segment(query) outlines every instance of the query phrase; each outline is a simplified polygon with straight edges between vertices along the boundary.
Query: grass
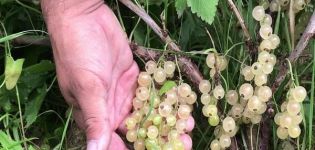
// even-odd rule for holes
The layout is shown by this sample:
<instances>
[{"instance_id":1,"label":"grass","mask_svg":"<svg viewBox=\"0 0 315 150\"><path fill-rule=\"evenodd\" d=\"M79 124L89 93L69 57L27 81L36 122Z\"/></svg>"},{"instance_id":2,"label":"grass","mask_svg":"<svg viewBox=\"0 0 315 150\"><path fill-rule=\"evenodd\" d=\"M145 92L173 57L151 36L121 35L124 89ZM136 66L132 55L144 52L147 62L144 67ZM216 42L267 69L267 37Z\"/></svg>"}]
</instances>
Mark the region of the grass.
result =
<instances>
[{"instance_id":1,"label":"grass","mask_svg":"<svg viewBox=\"0 0 315 150\"><path fill-rule=\"evenodd\" d=\"M12 42L15 38L26 35L38 36L47 35L39 6L24 0L25 1L0 1L0 21L4 24L0 32L0 49L6 49L0 52L0 61L5 63L5 56L8 52L15 58L25 58L22 74L15 90L7 91L4 86L0 88L0 150L10 149L18 150L26 146L29 150L36 149L67 149L71 148L68 141L69 128L73 122L71 116L72 112L65 103L58 88L51 51L48 47L32 45L17 46ZM236 89L244 82L239 73L240 68L251 63L245 46L241 29L238 24L237 19L229 9L226 1L220 1L218 6L219 10L212 25L208 25L187 9L184 13L182 18L177 18L173 0L165 0L161 5L151 4L146 1L137 1L160 25L164 23L170 34L172 38L176 39L185 52L171 54L183 54L193 59L205 77L209 79L209 71L204 62L206 57L203 53L213 49L229 58L229 64L228 69L220 74L225 90ZM303 85L308 91L308 98L303 104L304 120L301 126L303 132L298 140L291 139L286 141L278 139L275 131L277 127L273 124L272 128L271 147L280 150L283 143L288 142L294 145L296 149L305 150L314 150L314 116L315 68L315 43L313 39L305 51L306 57L300 58L298 62L293 64L291 74L297 85ZM135 40L138 44L154 48L158 51L169 52L166 47L152 31L136 16L123 6L116 7L116 0L107 2L113 8L120 8L114 10L130 39ZM199 101L195 106L193 114L196 121L196 126L192 133L194 150L207 150L213 137L214 128L209 126L206 118L202 116L201 109L202 105ZM274 30L281 38L281 46L273 52L282 59L291 52L291 39L289 29L288 17L286 13L274 13ZM244 18L253 39L258 43L257 30L258 26L251 16L251 11L257 3L251 0L247 1L234 0ZM241 127L240 132L236 135L240 149L248 149L259 146L248 143L248 136L247 127ZM286 79L274 95L274 103L279 107L291 81L291 76L287 75ZM304 11L297 15L297 27L306 28L298 19L308 15L314 10L314 4ZM274 72L270 77L270 86L280 68L276 67ZM223 102L220 104L226 111L231 108ZM260 142L260 138L252 137L254 143ZM160 18L162 11L166 20L163 22ZM1 64L0 71L4 73L4 68ZM0 82L4 81L4 75L1 75ZM141 67L143 63L137 59ZM250 129L259 128L254 126Z\"/></svg>"}]
</instances>

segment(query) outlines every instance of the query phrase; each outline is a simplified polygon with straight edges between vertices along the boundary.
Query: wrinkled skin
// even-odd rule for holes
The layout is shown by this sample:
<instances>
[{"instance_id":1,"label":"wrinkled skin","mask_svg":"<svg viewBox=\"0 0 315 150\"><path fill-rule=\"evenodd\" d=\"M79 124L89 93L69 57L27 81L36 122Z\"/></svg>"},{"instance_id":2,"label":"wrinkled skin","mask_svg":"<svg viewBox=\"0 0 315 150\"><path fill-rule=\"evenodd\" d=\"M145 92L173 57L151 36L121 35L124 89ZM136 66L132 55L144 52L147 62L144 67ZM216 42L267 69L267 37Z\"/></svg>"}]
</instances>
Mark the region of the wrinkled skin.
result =
<instances>
[{"instance_id":1,"label":"wrinkled skin","mask_svg":"<svg viewBox=\"0 0 315 150\"><path fill-rule=\"evenodd\" d=\"M114 149L119 150L126 149L125 145L115 131L122 126L124 120L130 112L132 101L137 84L136 81L139 70L137 64L134 62L132 54L128 44L127 38L115 16L111 10L99 0L92 0L83 2L83 0L42 0L42 9L51 39L56 67L59 86L68 104L73 106L74 110L73 112L75 120L80 127L85 130L88 142L87 150L93 150ZM186 144L186 148L190 150L191 144L191 138L187 135L183 135L182 138ZM194 122L192 118L189 123L192 129ZM80 3L80 5L73 5L76 3Z\"/></svg>"}]
</instances>

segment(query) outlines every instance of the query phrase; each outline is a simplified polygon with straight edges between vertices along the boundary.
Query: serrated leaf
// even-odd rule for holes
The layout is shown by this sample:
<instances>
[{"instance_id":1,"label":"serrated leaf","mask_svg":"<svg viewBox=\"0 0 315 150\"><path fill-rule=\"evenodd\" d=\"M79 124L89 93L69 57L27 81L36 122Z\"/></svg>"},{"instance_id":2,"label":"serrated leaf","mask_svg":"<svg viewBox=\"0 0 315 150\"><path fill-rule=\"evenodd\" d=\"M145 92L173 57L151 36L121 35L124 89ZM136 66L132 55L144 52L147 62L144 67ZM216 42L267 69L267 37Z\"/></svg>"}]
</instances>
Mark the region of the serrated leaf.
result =
<instances>
[{"instance_id":1,"label":"serrated leaf","mask_svg":"<svg viewBox=\"0 0 315 150\"><path fill-rule=\"evenodd\" d=\"M161 96L162 95L168 91L172 88L176 86L176 83L173 81L166 81L163 85L159 91L159 95Z\"/></svg>"},{"instance_id":2,"label":"serrated leaf","mask_svg":"<svg viewBox=\"0 0 315 150\"><path fill-rule=\"evenodd\" d=\"M180 18L182 15L184 11L187 7L187 0L176 0L175 2L175 6L177 13L178 17Z\"/></svg>"},{"instance_id":3,"label":"serrated leaf","mask_svg":"<svg viewBox=\"0 0 315 150\"><path fill-rule=\"evenodd\" d=\"M218 0L187 0L187 5L190 7L192 12L197 14L200 18L206 22L211 25L214 19L216 13L218 2Z\"/></svg>"}]
</instances>

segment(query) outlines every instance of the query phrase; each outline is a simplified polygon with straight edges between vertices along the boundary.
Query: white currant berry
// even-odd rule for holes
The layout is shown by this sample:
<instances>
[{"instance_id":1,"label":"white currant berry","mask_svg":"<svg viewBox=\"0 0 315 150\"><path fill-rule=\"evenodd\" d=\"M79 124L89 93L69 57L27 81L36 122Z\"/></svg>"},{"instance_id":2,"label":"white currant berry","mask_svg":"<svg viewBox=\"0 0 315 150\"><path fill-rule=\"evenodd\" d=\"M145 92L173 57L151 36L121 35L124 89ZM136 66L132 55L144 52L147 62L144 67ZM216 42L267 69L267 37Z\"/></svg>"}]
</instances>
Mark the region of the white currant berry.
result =
<instances>
[{"instance_id":1,"label":"white currant berry","mask_svg":"<svg viewBox=\"0 0 315 150\"><path fill-rule=\"evenodd\" d=\"M265 15L265 9L261 6L257 6L253 9L252 14L253 18L258 21L264 20L263 19Z\"/></svg>"},{"instance_id":2,"label":"white currant berry","mask_svg":"<svg viewBox=\"0 0 315 150\"><path fill-rule=\"evenodd\" d=\"M157 68L157 64L153 61L151 60L147 62L146 61L145 67L146 71L150 74L153 74Z\"/></svg>"}]
</instances>

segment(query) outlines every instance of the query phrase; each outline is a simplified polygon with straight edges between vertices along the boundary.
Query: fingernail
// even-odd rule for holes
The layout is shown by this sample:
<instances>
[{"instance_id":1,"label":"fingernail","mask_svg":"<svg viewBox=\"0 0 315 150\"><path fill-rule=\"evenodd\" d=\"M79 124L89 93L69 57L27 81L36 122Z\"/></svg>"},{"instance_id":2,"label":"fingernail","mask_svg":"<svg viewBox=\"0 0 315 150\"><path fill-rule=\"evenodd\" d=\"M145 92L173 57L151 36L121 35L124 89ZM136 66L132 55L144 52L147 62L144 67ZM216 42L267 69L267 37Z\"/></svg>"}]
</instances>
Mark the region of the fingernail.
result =
<instances>
[{"instance_id":1,"label":"fingernail","mask_svg":"<svg viewBox=\"0 0 315 150\"><path fill-rule=\"evenodd\" d=\"M87 150L97 150L98 148L97 142L95 140L91 140L87 142Z\"/></svg>"}]
</instances>

